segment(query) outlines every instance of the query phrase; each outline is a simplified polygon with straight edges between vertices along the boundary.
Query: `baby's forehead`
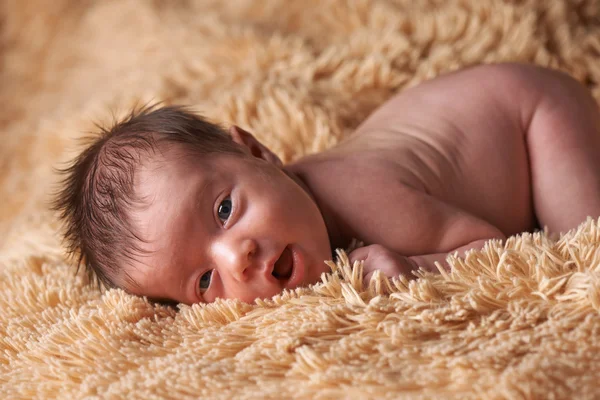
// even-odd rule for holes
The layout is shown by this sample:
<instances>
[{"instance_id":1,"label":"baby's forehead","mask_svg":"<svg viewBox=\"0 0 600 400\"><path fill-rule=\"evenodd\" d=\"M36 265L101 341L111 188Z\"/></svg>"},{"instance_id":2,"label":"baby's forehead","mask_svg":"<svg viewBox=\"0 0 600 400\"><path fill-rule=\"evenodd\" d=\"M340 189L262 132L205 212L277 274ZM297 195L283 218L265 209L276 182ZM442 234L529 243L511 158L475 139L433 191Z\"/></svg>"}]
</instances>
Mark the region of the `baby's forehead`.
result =
<instances>
[{"instance_id":1,"label":"baby's forehead","mask_svg":"<svg viewBox=\"0 0 600 400\"><path fill-rule=\"evenodd\" d=\"M163 183L176 183L172 180L182 175L187 175L192 171L193 165L189 162L188 157L184 157L176 152L169 151L157 152L140 157L140 161L136 169L134 176L134 187L136 191L144 189L149 183L156 184L157 182L164 181Z\"/></svg>"},{"instance_id":2,"label":"baby's forehead","mask_svg":"<svg viewBox=\"0 0 600 400\"><path fill-rule=\"evenodd\" d=\"M139 161L135 172L139 175L150 173L156 173L166 169L181 169L183 170L195 167L200 167L201 164L210 163L210 157L202 156L183 145L168 143L159 143L150 151L143 151L138 157Z\"/></svg>"},{"instance_id":3,"label":"baby's forehead","mask_svg":"<svg viewBox=\"0 0 600 400\"><path fill-rule=\"evenodd\" d=\"M231 171L241 168L245 170L251 169L256 165L243 161L244 157L238 154L232 154L222 151L204 152L196 151L183 145L166 143L141 157L134 176L134 190L141 195L149 195L159 190L163 192L176 189L180 193L188 190L199 181L218 178L232 173ZM242 161L244 167L237 164Z\"/></svg>"},{"instance_id":4,"label":"baby's forehead","mask_svg":"<svg viewBox=\"0 0 600 400\"><path fill-rule=\"evenodd\" d=\"M129 215L139 234L150 245L150 250L155 251L157 246L161 248L166 246L163 240L169 237L169 233L181 223L178 219L187 215L193 209L194 195L195 188L203 182L203 175L194 172L182 159L162 156L158 157L149 157L140 164L135 175L134 186L135 205L131 209Z\"/></svg>"},{"instance_id":5,"label":"baby's forehead","mask_svg":"<svg viewBox=\"0 0 600 400\"><path fill-rule=\"evenodd\" d=\"M134 174L134 191L144 204L150 199L155 202L160 198L172 202L175 198L187 194L191 195L195 187L223 176L228 170L228 164L233 161L220 159L219 154L200 154L184 149L179 149L175 147L168 147L163 150L147 154L139 163Z\"/></svg>"}]
</instances>

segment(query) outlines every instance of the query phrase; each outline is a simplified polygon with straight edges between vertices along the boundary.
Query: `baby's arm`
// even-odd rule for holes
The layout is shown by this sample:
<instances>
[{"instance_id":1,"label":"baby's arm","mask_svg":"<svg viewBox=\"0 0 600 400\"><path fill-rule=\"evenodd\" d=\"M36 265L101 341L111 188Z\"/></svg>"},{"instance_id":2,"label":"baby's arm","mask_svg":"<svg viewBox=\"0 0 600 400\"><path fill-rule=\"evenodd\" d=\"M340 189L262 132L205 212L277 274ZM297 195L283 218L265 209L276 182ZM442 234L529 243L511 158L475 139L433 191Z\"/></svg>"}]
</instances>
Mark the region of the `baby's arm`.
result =
<instances>
[{"instance_id":1,"label":"baby's arm","mask_svg":"<svg viewBox=\"0 0 600 400\"><path fill-rule=\"evenodd\" d=\"M439 263L445 270L450 271L450 266L445 259L451 254L458 253L458 257L463 257L468 250L480 250L491 238L487 239L480 239L459 247L450 252L415 256L408 257L415 265L425 270L433 272L437 272L438 270L435 264ZM497 237L497 239L501 239L503 237Z\"/></svg>"},{"instance_id":2,"label":"baby's arm","mask_svg":"<svg viewBox=\"0 0 600 400\"><path fill-rule=\"evenodd\" d=\"M463 257L468 250L481 249L489 239L505 239L506 237L499 229L478 217L426 194L406 188L404 192L404 201L410 202L414 201L422 205L425 211L419 214L414 221L405 220L406 225L419 224L426 224L431 229L440 233L429 237L431 248L443 250L435 253L412 255L408 256L402 253L401 243L396 243L388 237L382 237L379 243L359 248L350 253L349 258L351 263L357 260L364 260L363 271L368 281L375 270L380 270L384 275L391 277L403 274L410 278L410 272L420 267L425 270L438 273L437 262L448 271L450 268L446 261L447 256L456 252Z\"/></svg>"},{"instance_id":3,"label":"baby's arm","mask_svg":"<svg viewBox=\"0 0 600 400\"><path fill-rule=\"evenodd\" d=\"M406 257L395 251L381 245L372 245L359 248L350 253L349 258L351 263L357 260L364 260L363 267L363 272L368 282L375 270L380 270L385 276L392 277L402 274L410 278L412 270L422 269L431 272L439 272L436 262L447 271L452 270L446 260L449 255L457 253L458 257L464 257L467 250L479 250L490 240L494 238L491 237L486 239L480 239L470 242L453 250L454 251ZM504 239L504 235L498 234L495 238L498 239Z\"/></svg>"},{"instance_id":4,"label":"baby's arm","mask_svg":"<svg viewBox=\"0 0 600 400\"><path fill-rule=\"evenodd\" d=\"M458 257L463 257L468 250L477 250L482 248L489 239L481 239L469 243L450 252L406 257L381 245L372 245L359 248L350 253L349 258L351 263L358 260L363 260L363 271L364 277L368 282L376 270L378 270L389 278L401 275L405 275L408 279L415 276L410 273L420 268L426 271L433 272L439 272L436 262L447 271L452 270L446 260L449 254L458 253Z\"/></svg>"},{"instance_id":5,"label":"baby's arm","mask_svg":"<svg viewBox=\"0 0 600 400\"><path fill-rule=\"evenodd\" d=\"M458 253L458 257L463 257L468 250L477 250L482 249L486 242L492 239L505 239L506 237L500 230L487 222L465 212L460 211L449 205L440 202L437 206L444 209L444 218L441 226L444 230L440 242L441 249L447 243L465 243L452 248L450 251L430 254L418 255L407 257L414 264L428 271L437 272L436 262L440 264L443 268L449 271L450 267L446 260L449 254ZM470 238L465 240L460 238Z\"/></svg>"}]
</instances>

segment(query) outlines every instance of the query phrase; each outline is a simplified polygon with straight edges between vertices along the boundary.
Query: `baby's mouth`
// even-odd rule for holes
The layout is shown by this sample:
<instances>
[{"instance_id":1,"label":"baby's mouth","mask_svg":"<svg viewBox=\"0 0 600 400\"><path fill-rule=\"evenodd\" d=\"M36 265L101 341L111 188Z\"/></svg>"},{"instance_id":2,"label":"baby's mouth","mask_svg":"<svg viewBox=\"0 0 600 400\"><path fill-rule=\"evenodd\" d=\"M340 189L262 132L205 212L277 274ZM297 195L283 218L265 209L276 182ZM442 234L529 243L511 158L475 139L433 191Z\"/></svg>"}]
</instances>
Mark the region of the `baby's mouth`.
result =
<instances>
[{"instance_id":1,"label":"baby's mouth","mask_svg":"<svg viewBox=\"0 0 600 400\"><path fill-rule=\"evenodd\" d=\"M276 278L280 280L286 280L290 278L292 274L293 270L293 256L290 249L286 246L279 258L275 263L272 275Z\"/></svg>"}]
</instances>

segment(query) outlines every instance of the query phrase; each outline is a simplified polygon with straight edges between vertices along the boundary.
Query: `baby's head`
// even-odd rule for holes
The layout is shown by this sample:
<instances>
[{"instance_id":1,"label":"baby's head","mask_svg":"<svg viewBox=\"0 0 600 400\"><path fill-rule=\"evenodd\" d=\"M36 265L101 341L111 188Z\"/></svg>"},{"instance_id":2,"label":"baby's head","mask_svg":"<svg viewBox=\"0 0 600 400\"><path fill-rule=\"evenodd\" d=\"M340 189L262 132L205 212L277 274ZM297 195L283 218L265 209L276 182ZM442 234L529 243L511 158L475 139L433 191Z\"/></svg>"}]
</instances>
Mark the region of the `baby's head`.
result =
<instances>
[{"instance_id":1,"label":"baby's head","mask_svg":"<svg viewBox=\"0 0 600 400\"><path fill-rule=\"evenodd\" d=\"M55 207L61 214L70 251L77 254L89 274L107 287L120 287L133 294L148 296L152 300L187 303L211 302L216 298L237 298L246 302L273 296L285 289L313 283L329 268L322 262L331 257L328 234L322 215L315 202L294 176L285 171L279 158L247 132L232 126L229 133L180 107L144 108L105 130L64 171L65 183L55 200Z\"/></svg>"}]
</instances>

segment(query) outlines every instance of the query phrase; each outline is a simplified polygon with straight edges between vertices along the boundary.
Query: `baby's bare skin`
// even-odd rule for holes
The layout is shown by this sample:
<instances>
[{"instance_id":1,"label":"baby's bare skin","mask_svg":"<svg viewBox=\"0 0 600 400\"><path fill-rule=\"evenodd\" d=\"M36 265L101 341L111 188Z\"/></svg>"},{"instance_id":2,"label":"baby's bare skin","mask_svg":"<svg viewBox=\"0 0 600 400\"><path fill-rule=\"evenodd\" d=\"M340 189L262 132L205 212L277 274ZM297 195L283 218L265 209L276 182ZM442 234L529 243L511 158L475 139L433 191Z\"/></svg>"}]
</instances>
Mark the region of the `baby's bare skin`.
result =
<instances>
[{"instance_id":1,"label":"baby's bare skin","mask_svg":"<svg viewBox=\"0 0 600 400\"><path fill-rule=\"evenodd\" d=\"M587 90L573 79L560 73L531 66L502 64L476 67L449 74L404 91L377 110L347 139L331 150L302 159L286 168L299 176L309 187L321 209L330 215L330 236L334 245L341 245L353 237L380 247L359 249L352 254L351 259L363 259L383 250L409 257L425 268L434 269L433 262L442 262L449 252L480 248L487 239L500 238L546 226L552 232L562 232L575 227L587 217L600 215L600 133L600 120L597 105ZM400 273L408 267L405 263L397 268Z\"/></svg>"},{"instance_id":2,"label":"baby's bare skin","mask_svg":"<svg viewBox=\"0 0 600 400\"><path fill-rule=\"evenodd\" d=\"M318 281L322 273L330 271L323 261L331 257L330 248L346 247L353 237L367 244L349 254L351 261L363 259L366 280L378 269L388 276L409 275L417 266L436 272L436 262L447 268L445 260L449 253L481 248L486 241L544 227L557 234L578 226L587 216L600 217L600 114L596 103L584 87L564 74L532 66L502 64L475 67L449 74L404 91L374 112L351 136L332 149L306 157L286 166L250 133L236 126L230 128L231 138L249 157L213 153L209 156L182 158L183 148L171 147L146 160L136 173L136 194L149 202L131 215L140 236L145 239L144 257L124 269L132 284L122 284L131 293L189 304L231 297L249 302Z\"/></svg>"}]
</instances>

